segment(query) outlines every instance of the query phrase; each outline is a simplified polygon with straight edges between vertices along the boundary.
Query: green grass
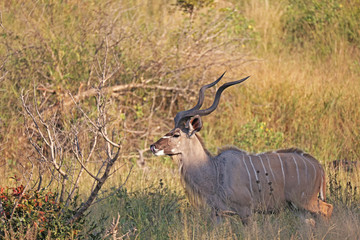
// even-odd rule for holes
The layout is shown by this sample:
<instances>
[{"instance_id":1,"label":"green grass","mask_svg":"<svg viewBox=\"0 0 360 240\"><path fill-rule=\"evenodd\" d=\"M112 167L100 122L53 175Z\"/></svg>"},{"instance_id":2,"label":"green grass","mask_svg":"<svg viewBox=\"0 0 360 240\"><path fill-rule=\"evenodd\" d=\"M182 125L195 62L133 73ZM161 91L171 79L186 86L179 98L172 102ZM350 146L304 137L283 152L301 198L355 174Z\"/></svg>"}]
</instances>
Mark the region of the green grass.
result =
<instances>
[{"instance_id":1,"label":"green grass","mask_svg":"<svg viewBox=\"0 0 360 240\"><path fill-rule=\"evenodd\" d=\"M101 233L108 229L111 223L119 214L120 218L118 230L120 237L136 227L130 238L163 239L278 239L335 239L339 238L354 239L359 238L360 220L360 210L357 202L350 203L345 201L355 198L339 194L341 190L337 192L337 197L330 197L329 201L335 205L333 216L330 220L315 218L317 222L315 229L305 224L303 219L313 217L307 213L293 211L289 209L285 209L276 214L254 214L251 224L244 227L237 216L224 218L222 224L214 224L210 217L210 213L205 209L197 209L190 205L186 200L182 191L177 191L179 188L178 184L179 176L173 177L172 168L164 169L155 168L158 164L156 160L148 163L150 169L145 172L139 168L135 169L128 182L127 189L133 189L132 191L126 190L111 189L106 194L111 193L109 197L93 207L88 217L88 221L96 223L97 228L92 231L94 235ZM147 179L146 183L139 183L139 179Z\"/></svg>"},{"instance_id":2,"label":"green grass","mask_svg":"<svg viewBox=\"0 0 360 240\"><path fill-rule=\"evenodd\" d=\"M139 88L131 91L109 94L107 109L109 126L121 138L124 150L120 164L127 163L126 168L113 175L106 184L102 196L112 195L92 207L84 228L99 238L107 230L113 218L120 214L119 236L136 228L131 238L148 239L320 239L359 238L360 220L358 189L360 182L357 174L336 174L327 166L334 159L360 160L360 102L360 62L359 1L328 0L324 1L270 1L245 0L239 1L217 1L208 5L197 5L192 14L167 1L89 0L79 6L77 1L24 1L1 1L0 56L0 147L1 185L12 185L11 176L31 167L28 160L33 151L25 136L19 98L21 90L33 92L34 83L41 110L50 117L49 108L58 110L59 124L63 131L71 130L71 125L84 126L84 118L71 107L63 107L62 102L67 99L69 90L73 95L80 94L98 84L98 78L111 75L105 86L143 83L152 87L160 86L176 87L189 90L184 92L164 91L149 88ZM276 215L255 215L251 226L242 226L238 217L225 219L223 224L214 226L209 219L207 210L194 208L188 204L179 181L177 166L168 157L158 158L146 154L147 170L135 168L126 185L120 190L116 190L126 178L128 167L137 160L137 149L147 148L154 141L173 127L173 118L177 111L192 107L196 102L196 94L200 86L213 80L226 70L224 82L252 75L243 85L226 90L216 111L203 119L204 125L201 134L209 150L214 153L223 145L234 145L251 152L260 152L277 148L298 147L315 156L325 167L328 178L328 199L335 206L334 215L329 222L320 220L315 229L304 226L302 218L286 210ZM91 97L79 101L91 118L95 110L95 99ZM85 193L92 185L86 178L81 181L80 193ZM211 105L213 90L208 90L204 105ZM85 147L90 133L83 131L79 135Z\"/></svg>"}]
</instances>

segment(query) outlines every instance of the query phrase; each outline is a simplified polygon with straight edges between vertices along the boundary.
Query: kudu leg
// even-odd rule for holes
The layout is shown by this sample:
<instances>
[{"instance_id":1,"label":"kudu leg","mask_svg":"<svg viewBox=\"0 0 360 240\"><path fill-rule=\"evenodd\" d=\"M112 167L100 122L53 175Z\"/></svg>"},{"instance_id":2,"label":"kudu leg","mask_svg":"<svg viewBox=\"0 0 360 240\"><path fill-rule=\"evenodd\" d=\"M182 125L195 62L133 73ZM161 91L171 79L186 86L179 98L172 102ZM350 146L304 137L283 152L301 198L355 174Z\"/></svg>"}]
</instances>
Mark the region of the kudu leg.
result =
<instances>
[{"instance_id":1,"label":"kudu leg","mask_svg":"<svg viewBox=\"0 0 360 240\"><path fill-rule=\"evenodd\" d=\"M252 212L251 207L249 206L239 206L234 208L232 208L236 211L227 210L223 211L218 209L213 208L211 215L212 219L215 224L219 224L222 223L222 218L224 217L238 215L240 218L243 224L243 225L247 225L251 222Z\"/></svg>"},{"instance_id":2,"label":"kudu leg","mask_svg":"<svg viewBox=\"0 0 360 240\"><path fill-rule=\"evenodd\" d=\"M212 209L211 216L211 218L214 224L217 225L221 224L222 222L222 217L220 215L218 210L216 209Z\"/></svg>"},{"instance_id":3,"label":"kudu leg","mask_svg":"<svg viewBox=\"0 0 360 240\"><path fill-rule=\"evenodd\" d=\"M237 213L241 219L241 220L243 224L243 225L247 225L251 222L252 212L251 207L249 206L240 206L242 207L237 207L236 209Z\"/></svg>"},{"instance_id":4,"label":"kudu leg","mask_svg":"<svg viewBox=\"0 0 360 240\"><path fill-rule=\"evenodd\" d=\"M304 208L311 212L317 214L319 214L327 218L330 218L332 214L333 208L333 206L319 199L314 199L313 201L309 201L311 202Z\"/></svg>"}]
</instances>

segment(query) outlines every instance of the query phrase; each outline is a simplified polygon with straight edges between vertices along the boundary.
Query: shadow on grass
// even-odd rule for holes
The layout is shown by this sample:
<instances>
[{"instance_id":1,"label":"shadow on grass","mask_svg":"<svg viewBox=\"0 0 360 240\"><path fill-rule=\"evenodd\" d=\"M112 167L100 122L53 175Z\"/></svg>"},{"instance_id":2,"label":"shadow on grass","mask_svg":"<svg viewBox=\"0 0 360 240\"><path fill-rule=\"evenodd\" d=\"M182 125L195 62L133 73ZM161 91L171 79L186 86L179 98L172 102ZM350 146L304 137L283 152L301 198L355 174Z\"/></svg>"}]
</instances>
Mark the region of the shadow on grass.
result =
<instances>
[{"instance_id":1,"label":"shadow on grass","mask_svg":"<svg viewBox=\"0 0 360 240\"><path fill-rule=\"evenodd\" d=\"M181 203L184 198L175 191L169 190L161 181L157 186L153 185L145 189L133 192L129 192L126 188L118 189L112 189L106 193L111 195L93 207L88 217L89 226L85 231L87 234L87 238L100 239L104 237L104 235L116 232L116 236L120 237L124 236L132 238L149 239L168 239L167 233L169 228L175 223L179 221L180 207ZM118 224L116 228L113 227L116 222L118 219Z\"/></svg>"},{"instance_id":2,"label":"shadow on grass","mask_svg":"<svg viewBox=\"0 0 360 240\"><path fill-rule=\"evenodd\" d=\"M328 200L334 205L334 213L329 221L320 217L316 217L316 227L305 224L304 219L314 217L309 213L295 212L287 207L276 214L254 214L252 223L245 227L237 216L224 218L221 224L214 224L211 219L209 210L195 208L189 205L182 192L177 192L169 188L161 181L144 189L131 192L126 189L110 189L106 194L111 195L94 206L87 218L87 224L84 229L83 239L105 239L110 239L116 236L120 239L338 239L344 237L350 239L360 239L360 207L353 201L351 205L340 201L334 196Z\"/></svg>"}]
</instances>

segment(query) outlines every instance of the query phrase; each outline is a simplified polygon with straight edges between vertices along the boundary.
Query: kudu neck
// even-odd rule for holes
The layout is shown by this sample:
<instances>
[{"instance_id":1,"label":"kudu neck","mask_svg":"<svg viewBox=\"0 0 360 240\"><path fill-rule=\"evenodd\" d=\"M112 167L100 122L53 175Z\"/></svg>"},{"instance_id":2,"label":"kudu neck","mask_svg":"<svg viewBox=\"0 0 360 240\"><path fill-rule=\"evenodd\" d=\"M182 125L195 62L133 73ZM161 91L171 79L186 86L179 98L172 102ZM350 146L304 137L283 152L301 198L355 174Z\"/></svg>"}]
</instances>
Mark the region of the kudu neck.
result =
<instances>
[{"instance_id":1,"label":"kudu neck","mask_svg":"<svg viewBox=\"0 0 360 240\"><path fill-rule=\"evenodd\" d=\"M200 137L197 134L189 143L187 150L178 156L179 168L182 181L186 189L187 193L191 195L192 201L196 202L199 200L193 200L196 199L201 199L200 195L207 194L214 194L214 190L216 185L216 168L214 165L213 159L210 153L206 150Z\"/></svg>"},{"instance_id":2,"label":"kudu neck","mask_svg":"<svg viewBox=\"0 0 360 240\"><path fill-rule=\"evenodd\" d=\"M198 134L195 134L189 142L187 148L187 150L183 152L180 156L183 166L192 168L193 167L204 167L208 164L210 164L211 159L211 155L206 149L201 138Z\"/></svg>"}]
</instances>

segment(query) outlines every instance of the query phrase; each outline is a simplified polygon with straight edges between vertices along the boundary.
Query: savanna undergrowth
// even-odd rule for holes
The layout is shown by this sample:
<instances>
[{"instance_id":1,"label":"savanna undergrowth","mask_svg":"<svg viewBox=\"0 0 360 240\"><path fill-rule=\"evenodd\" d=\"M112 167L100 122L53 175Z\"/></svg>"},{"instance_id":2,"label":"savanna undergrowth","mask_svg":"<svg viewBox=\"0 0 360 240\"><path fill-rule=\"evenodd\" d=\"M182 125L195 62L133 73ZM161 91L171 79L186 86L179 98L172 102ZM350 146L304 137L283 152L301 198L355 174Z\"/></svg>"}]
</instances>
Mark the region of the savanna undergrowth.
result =
<instances>
[{"instance_id":1,"label":"savanna undergrowth","mask_svg":"<svg viewBox=\"0 0 360 240\"><path fill-rule=\"evenodd\" d=\"M79 2L74 0L64 1L9 0L0 2L0 186L3 190L1 199L5 214L0 219L1 235L9 239L29 236L100 239L106 237L169 239L321 239L360 239L359 180L356 170L350 172L345 169L333 169L333 160L359 161L360 155L360 59L360 5L359 1L329 0L324 1L260 0L181 1L121 0ZM318 219L316 229L304 226L302 218L286 209L274 215L255 214L252 226L243 226L237 217L227 219L218 227L209 220L207 211L189 206L179 181L177 165L168 158L154 158L147 151L148 145L173 127L173 118L177 112L195 106L198 87L210 82L227 70L223 81L229 81L252 75L244 85L229 90L224 94L217 110L203 119L204 125L201 134L208 149L215 154L218 148L225 145L234 145L250 152L260 152L279 148L298 147L316 157L324 166L328 179L328 201L335 206L334 215L328 222ZM89 191L94 189L107 161L116 152L106 144L110 141L121 146L120 161L113 164L106 183L102 184L80 224L84 230L80 233L76 224L71 228L60 221L41 221L56 218L59 205L50 204L53 198L59 199L62 185L63 196L72 195L69 199L84 202ZM37 127L23 111L22 93L26 93L28 106L45 135L37 134ZM58 186L45 189L45 185L61 179L61 172L47 169L55 163L66 173ZM100 145L95 144L98 134L103 133L105 124L109 133ZM216 89L208 89L204 106L210 105ZM8 185L16 189L22 184L26 190L20 198ZM16 186L11 185L11 178L15 173L22 178ZM96 120L100 105L107 118ZM77 183L76 176L81 171L88 172ZM103 95L103 105L95 100L100 91ZM91 146L98 146L91 155ZM46 132L46 124L53 130ZM34 180L42 177L41 184ZM21 205L14 208L16 202Z\"/></svg>"}]
</instances>

